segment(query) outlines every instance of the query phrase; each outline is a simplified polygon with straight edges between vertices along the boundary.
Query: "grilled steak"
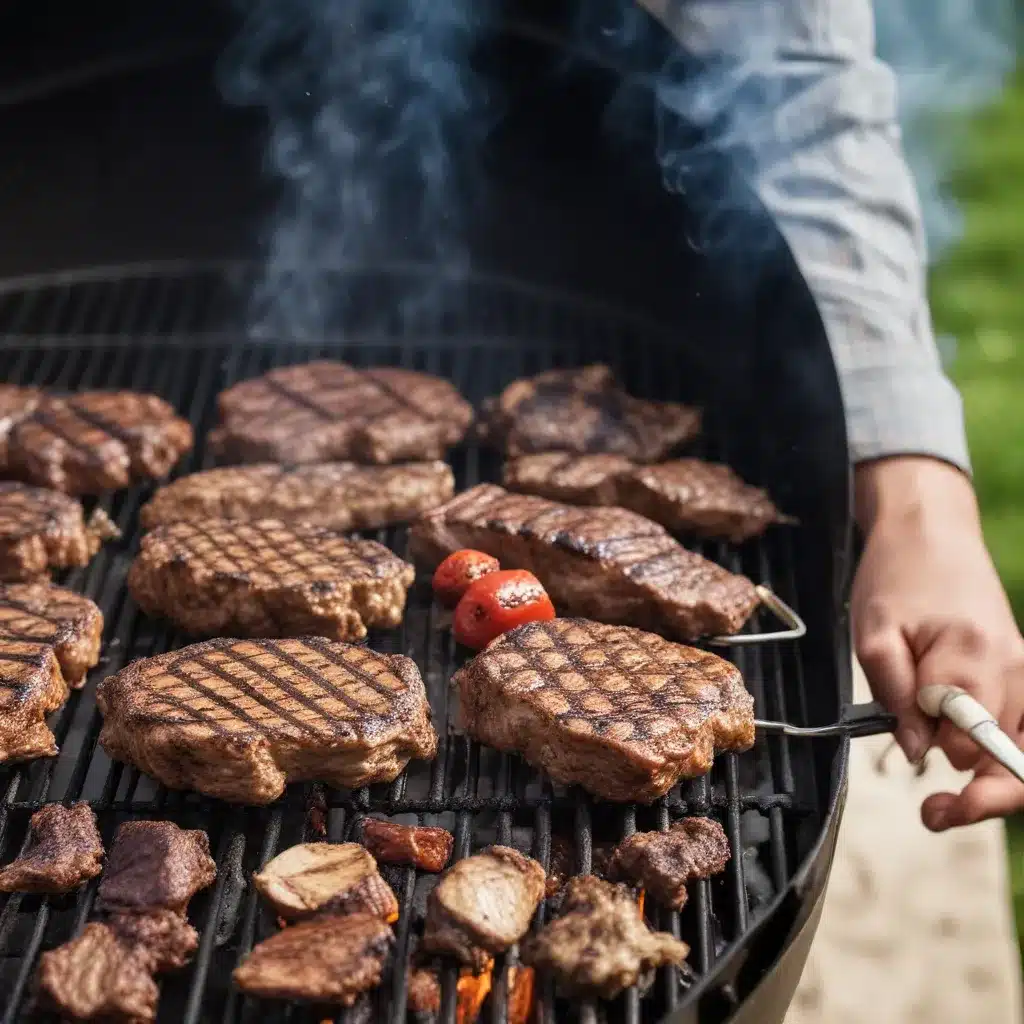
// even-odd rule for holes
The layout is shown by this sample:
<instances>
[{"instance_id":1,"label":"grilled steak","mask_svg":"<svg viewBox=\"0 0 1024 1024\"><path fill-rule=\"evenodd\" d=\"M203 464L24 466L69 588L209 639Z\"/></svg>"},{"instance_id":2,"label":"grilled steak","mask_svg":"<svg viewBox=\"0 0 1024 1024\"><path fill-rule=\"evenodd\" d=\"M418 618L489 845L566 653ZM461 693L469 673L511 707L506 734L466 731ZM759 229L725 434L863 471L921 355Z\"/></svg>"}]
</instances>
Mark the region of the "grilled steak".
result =
<instances>
[{"instance_id":1,"label":"grilled steak","mask_svg":"<svg viewBox=\"0 0 1024 1024\"><path fill-rule=\"evenodd\" d=\"M525 935L545 889L545 872L539 863L509 847L493 846L478 854L459 861L445 873L429 897L422 947L424 951L451 955L468 966L480 971L488 964L490 954L502 952L517 942Z\"/></svg>"},{"instance_id":2,"label":"grilled steak","mask_svg":"<svg viewBox=\"0 0 1024 1024\"><path fill-rule=\"evenodd\" d=\"M472 419L472 410L450 383L435 376L400 369L386 368L359 370L340 362L322 361L275 369L261 377L239 383L221 393L218 402L222 424L210 434L210 447L227 461L308 463L339 459L375 464L442 458L447 448L461 441Z\"/></svg>"},{"instance_id":3,"label":"grilled steak","mask_svg":"<svg viewBox=\"0 0 1024 1024\"><path fill-rule=\"evenodd\" d=\"M93 516L87 526L81 505L75 500L53 491L9 482L0 483L0 579L8 581L32 579L46 574L50 568L64 568L86 565L99 548L101 541L111 535L112 524L102 516Z\"/></svg>"},{"instance_id":4,"label":"grilled steak","mask_svg":"<svg viewBox=\"0 0 1024 1024\"><path fill-rule=\"evenodd\" d=\"M365 818L362 823L362 842L378 862L412 866L424 871L441 872L447 864L453 851L454 841L452 834L443 828L424 826L409 826L373 818Z\"/></svg>"},{"instance_id":5,"label":"grilled steak","mask_svg":"<svg viewBox=\"0 0 1024 1024\"><path fill-rule=\"evenodd\" d=\"M484 439L510 456L551 451L570 451L578 454L597 453L618 455L641 462L656 461L700 432L701 412L678 403L649 401L632 397L623 390L608 367L599 364L571 370L553 370L511 383L499 396L484 403L481 430Z\"/></svg>"},{"instance_id":6,"label":"grilled steak","mask_svg":"<svg viewBox=\"0 0 1024 1024\"><path fill-rule=\"evenodd\" d=\"M637 464L624 456L604 454L582 455L558 451L552 451L510 459L504 464L502 483L508 490L541 496L557 501L584 506L620 506L618 481L620 477L634 470Z\"/></svg>"},{"instance_id":7,"label":"grilled steak","mask_svg":"<svg viewBox=\"0 0 1024 1024\"><path fill-rule=\"evenodd\" d=\"M746 750L754 743L753 702L736 667L718 656L627 627L615 627L578 618L524 624L499 637L455 675L464 725L471 736L502 751L516 751L561 783L577 783L605 800L648 802L666 793L679 778L704 775L711 767L715 750Z\"/></svg>"},{"instance_id":8,"label":"grilled steak","mask_svg":"<svg viewBox=\"0 0 1024 1024\"><path fill-rule=\"evenodd\" d=\"M148 961L150 970L159 973L181 968L191 959L198 946L199 935L183 915L169 909L150 909L143 912L116 912L104 918L104 923L111 929L122 944Z\"/></svg>"},{"instance_id":9,"label":"grilled steak","mask_svg":"<svg viewBox=\"0 0 1024 1024\"><path fill-rule=\"evenodd\" d=\"M434 566L449 553L460 548L475 548L497 557L505 568L527 569L539 578L558 607L571 614L658 631L683 641L710 634L732 634L742 626L760 601L755 586L745 577L734 574L682 547L664 528L637 514L618 508L579 508L528 495L511 494L494 485L481 484L425 515L410 530L410 547L416 557Z\"/></svg>"},{"instance_id":10,"label":"grilled steak","mask_svg":"<svg viewBox=\"0 0 1024 1024\"><path fill-rule=\"evenodd\" d=\"M645 923L637 903L626 889L590 876L572 878L567 885L561 915L523 945L521 955L523 962L553 976L562 991L575 996L596 995L610 1000L650 971L666 964L683 964L690 948L667 933L652 932Z\"/></svg>"},{"instance_id":11,"label":"grilled steak","mask_svg":"<svg viewBox=\"0 0 1024 1024\"><path fill-rule=\"evenodd\" d=\"M93 811L87 803L81 802L69 807L54 803L48 804L32 815L29 836L25 851L14 861L0 869L0 891L57 894L70 892L100 873L103 855L103 847Z\"/></svg>"},{"instance_id":12,"label":"grilled steak","mask_svg":"<svg viewBox=\"0 0 1024 1024\"><path fill-rule=\"evenodd\" d=\"M47 715L62 705L68 696L68 688L63 678L57 658L52 646L30 641L2 641L0 645L0 763L26 760L57 754L56 740L45 721Z\"/></svg>"},{"instance_id":13,"label":"grilled steak","mask_svg":"<svg viewBox=\"0 0 1024 1024\"><path fill-rule=\"evenodd\" d=\"M614 881L632 881L643 887L659 903L676 910L681 909L687 900L687 883L697 879L706 878L723 870L730 857L729 841L720 824L710 818L690 817L676 823L666 832L637 833L624 840L617 848L609 870L609 877Z\"/></svg>"},{"instance_id":14,"label":"grilled steak","mask_svg":"<svg viewBox=\"0 0 1024 1024\"><path fill-rule=\"evenodd\" d=\"M394 893L378 872L375 858L362 846L355 843L304 843L290 848L273 858L253 879L256 888L274 908L278 915L288 921L300 920L323 910L338 914L370 913L389 923L398 919L399 906Z\"/></svg>"},{"instance_id":15,"label":"grilled steak","mask_svg":"<svg viewBox=\"0 0 1024 1024\"><path fill-rule=\"evenodd\" d=\"M31 387L23 387L7 384L0 384L0 472L6 472L8 468L8 440L11 428L35 409L42 397L42 393L39 389Z\"/></svg>"},{"instance_id":16,"label":"grilled steak","mask_svg":"<svg viewBox=\"0 0 1024 1024\"><path fill-rule=\"evenodd\" d=\"M437 742L420 673L411 659L315 638L273 641L215 640L138 661L103 681L96 700L105 720L99 741L112 757L134 764L173 789L189 788L227 800L263 805L281 796L286 782L317 780L348 789L396 778L411 757L433 758Z\"/></svg>"},{"instance_id":17,"label":"grilled steak","mask_svg":"<svg viewBox=\"0 0 1024 1024\"><path fill-rule=\"evenodd\" d=\"M269 520L246 521L221 519L195 523L177 522L158 527L145 536L128 576L128 586L139 605L149 614L165 616L187 632L200 635L277 636L321 635L342 641L365 638L368 627L393 627L401 623L407 591L414 578L414 569L376 541L351 539L324 527Z\"/></svg>"},{"instance_id":18,"label":"grilled steak","mask_svg":"<svg viewBox=\"0 0 1024 1024\"><path fill-rule=\"evenodd\" d=\"M145 529L180 520L195 522L216 518L251 520L268 518L316 524L341 531L376 528L411 519L451 498L455 488L451 469L441 461L390 466L361 466L346 462L288 466L265 464L214 469L186 476L160 489L140 513Z\"/></svg>"},{"instance_id":19,"label":"grilled steak","mask_svg":"<svg viewBox=\"0 0 1024 1024\"><path fill-rule=\"evenodd\" d=\"M257 945L233 974L234 983L244 992L261 997L311 1001L351 1007L360 994L379 985L384 965L393 943L391 928L377 917L369 914L358 914L342 917L324 914L284 929Z\"/></svg>"},{"instance_id":20,"label":"grilled steak","mask_svg":"<svg viewBox=\"0 0 1024 1024\"><path fill-rule=\"evenodd\" d=\"M125 391L94 391L59 397L44 396L30 413L12 426L8 434L7 455L8 470L17 478L69 494L95 494L166 475L184 453L192 447L193 437L190 423L179 417L168 403L154 395Z\"/></svg>"},{"instance_id":21,"label":"grilled steak","mask_svg":"<svg viewBox=\"0 0 1024 1024\"><path fill-rule=\"evenodd\" d=\"M53 646L65 681L75 689L84 683L87 671L98 663L103 625L103 616L98 606L88 598L44 582L0 584L0 648L8 641L30 641Z\"/></svg>"}]
</instances>

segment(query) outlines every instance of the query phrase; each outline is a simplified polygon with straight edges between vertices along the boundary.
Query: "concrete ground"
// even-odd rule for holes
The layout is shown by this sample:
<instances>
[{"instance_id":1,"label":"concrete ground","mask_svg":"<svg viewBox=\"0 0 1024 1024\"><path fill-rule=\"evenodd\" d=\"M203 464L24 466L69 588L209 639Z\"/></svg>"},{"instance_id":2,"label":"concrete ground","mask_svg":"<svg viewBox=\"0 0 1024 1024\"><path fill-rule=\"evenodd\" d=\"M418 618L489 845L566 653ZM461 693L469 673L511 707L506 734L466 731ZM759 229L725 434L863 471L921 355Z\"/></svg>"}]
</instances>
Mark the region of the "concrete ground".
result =
<instances>
[{"instance_id":1,"label":"concrete ground","mask_svg":"<svg viewBox=\"0 0 1024 1024\"><path fill-rule=\"evenodd\" d=\"M921 800L931 792L959 789L964 782L939 753L929 755L925 775L917 778L895 747L886 755L889 737L854 740L851 761L850 791L822 920L797 994L785 1024L1023 1024L1020 965L1010 904L1003 824L996 822L933 836L921 825L918 810ZM863 677L858 678L858 700L870 699Z\"/></svg>"}]
</instances>

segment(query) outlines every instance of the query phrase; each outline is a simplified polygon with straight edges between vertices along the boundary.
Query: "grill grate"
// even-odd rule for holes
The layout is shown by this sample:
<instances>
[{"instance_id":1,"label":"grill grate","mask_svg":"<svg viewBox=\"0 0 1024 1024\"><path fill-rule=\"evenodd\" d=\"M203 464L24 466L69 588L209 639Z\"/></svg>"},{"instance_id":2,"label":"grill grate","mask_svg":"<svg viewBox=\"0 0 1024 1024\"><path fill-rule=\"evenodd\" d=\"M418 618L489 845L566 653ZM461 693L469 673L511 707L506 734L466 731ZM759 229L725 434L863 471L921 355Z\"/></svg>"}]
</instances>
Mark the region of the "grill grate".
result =
<instances>
[{"instance_id":1,"label":"grill grate","mask_svg":"<svg viewBox=\"0 0 1024 1024\"><path fill-rule=\"evenodd\" d=\"M720 757L710 775L676 788L649 808L594 803L581 792L553 786L517 758L481 748L450 728L447 681L457 666L454 645L438 620L426 579L417 579L401 629L370 636L372 647L413 657L423 671L442 741L433 764L414 763L395 783L349 792L295 785L271 808L232 807L158 786L135 769L111 762L96 745L101 722L94 700L96 682L132 660L188 643L188 639L142 616L124 590L124 580L137 540L137 512L151 491L143 487L102 498L100 503L124 531L123 540L107 544L88 567L66 574L65 584L97 600L107 620L103 659L88 681L50 720L61 749L59 757L0 771L0 859L7 861L23 846L30 814L46 801L90 800L108 846L119 821L158 816L208 830L219 871L216 887L193 900L190 917L203 934L196 958L186 971L162 979L161 1022L322 1021L326 1014L241 998L230 986L230 972L244 953L274 928L247 879L276 853L299 840L352 838L361 814L376 813L453 829L458 858L491 841L517 845L547 864L553 834L572 839L580 871L589 869L595 846L641 829L664 828L683 814L713 814L725 825L734 854L724 875L696 885L682 914L659 911L658 925L692 944L691 971L665 970L644 995L633 990L614 1003L569 1009L541 986L537 1020L655 1022L683 1003L699 977L764 914L818 837L822 822L809 746L783 737L760 738L752 753ZM160 393L190 417L200 439L210 428L217 391L273 365L329 355L359 364L390 363L447 375L474 401L515 377L550 365L610 361L638 394L678 397L679 353L655 327L594 307L501 281L471 281L439 315L403 325L372 320L347 324L346 335L316 344L239 344L236 292L243 268L152 268L24 281L0 290L0 380L55 388L128 387ZM69 897L0 896L0 992L6 993L1 1024L27 1019L37 955L77 934L90 915L97 881ZM806 722L803 656L799 644L734 649L762 717ZM738 549L722 544L705 545L707 556L769 584L787 600L795 600L793 534L779 530L764 541ZM423 906L430 876L384 868L401 902L396 961L402 963ZM336 1020L405 1021L405 971L394 970L374 995ZM494 456L469 445L452 455L460 488L496 476ZM410 270L363 276L375 299L366 308L390 309ZM728 459L730 438L710 410L704 455ZM455 1022L455 970L444 975L441 1022ZM507 1020L503 998L492 997L481 1018L496 1024ZM404 555L404 529L371 534ZM188 472L209 465L200 444L179 471ZM508 956L495 972L495 997L506 990Z\"/></svg>"}]
</instances>

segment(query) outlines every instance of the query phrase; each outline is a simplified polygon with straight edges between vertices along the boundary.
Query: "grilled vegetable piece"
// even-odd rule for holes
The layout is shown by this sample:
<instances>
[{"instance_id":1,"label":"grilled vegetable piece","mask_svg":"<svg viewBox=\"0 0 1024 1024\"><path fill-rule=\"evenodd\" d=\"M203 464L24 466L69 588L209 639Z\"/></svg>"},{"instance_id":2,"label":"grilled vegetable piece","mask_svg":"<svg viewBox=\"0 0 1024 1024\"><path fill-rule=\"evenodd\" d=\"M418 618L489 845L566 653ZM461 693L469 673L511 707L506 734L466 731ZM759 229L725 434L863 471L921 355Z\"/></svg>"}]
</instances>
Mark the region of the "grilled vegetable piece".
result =
<instances>
[{"instance_id":1,"label":"grilled vegetable piece","mask_svg":"<svg viewBox=\"0 0 1024 1024\"><path fill-rule=\"evenodd\" d=\"M455 840L452 834L443 828L427 826L409 826L373 818L364 818L362 824L362 842L378 862L411 866L430 872L443 871L451 856Z\"/></svg>"},{"instance_id":2,"label":"grilled vegetable piece","mask_svg":"<svg viewBox=\"0 0 1024 1024\"><path fill-rule=\"evenodd\" d=\"M368 627L392 627L400 624L415 569L375 541L352 539L328 528L270 520L241 521L220 519L197 523L180 521L156 528L142 539L141 549L128 574L128 585L137 602L148 614L162 615L186 631L198 635L273 636L321 635L338 640L359 640L366 636Z\"/></svg>"},{"instance_id":3,"label":"grilled vegetable piece","mask_svg":"<svg viewBox=\"0 0 1024 1024\"><path fill-rule=\"evenodd\" d=\"M411 529L410 542L413 555L427 565L435 565L450 551L469 546L496 556L507 567L529 570L539 579L557 607L565 612L656 631L680 640L734 633L744 624L760 600L753 584L744 576L736 575L684 548L663 527L627 510L616 508L582 508L560 504L533 496L514 494L485 483L456 496L453 500L425 514Z\"/></svg>"},{"instance_id":4,"label":"grilled vegetable piece","mask_svg":"<svg viewBox=\"0 0 1024 1024\"><path fill-rule=\"evenodd\" d=\"M497 571L501 568L498 560L482 552L467 549L454 552L443 560L434 573L432 580L433 591L440 603L454 608L473 582L486 575Z\"/></svg>"},{"instance_id":5,"label":"grilled vegetable piece","mask_svg":"<svg viewBox=\"0 0 1024 1024\"><path fill-rule=\"evenodd\" d=\"M216 468L185 476L160 489L141 511L141 522L146 529L181 520L196 522L217 518L251 520L275 518L289 523L304 522L342 531L372 529L409 520L449 499L455 491L452 470L441 461L378 467L343 462L296 465L262 464Z\"/></svg>"},{"instance_id":6,"label":"grilled vegetable piece","mask_svg":"<svg viewBox=\"0 0 1024 1024\"><path fill-rule=\"evenodd\" d=\"M480 650L498 636L519 625L529 622L552 620L555 616L555 610L547 593L534 575L524 570L504 570L491 573L472 584L459 602L453 620L453 634L457 642L474 650Z\"/></svg>"},{"instance_id":7,"label":"grilled vegetable piece","mask_svg":"<svg viewBox=\"0 0 1024 1024\"><path fill-rule=\"evenodd\" d=\"M57 754L56 740L45 721L46 716L64 703L69 693L54 650L50 645L27 641L8 640L0 642L0 763L21 761Z\"/></svg>"},{"instance_id":8,"label":"grilled vegetable piece","mask_svg":"<svg viewBox=\"0 0 1024 1024\"><path fill-rule=\"evenodd\" d=\"M112 757L134 764L173 789L191 788L225 800L262 804L280 797L287 781L322 781L345 789L395 779L411 757L432 758L437 741L420 672L410 659L314 637L279 640L213 640L133 663L101 683L96 700L105 720L99 741Z\"/></svg>"},{"instance_id":9,"label":"grilled vegetable piece","mask_svg":"<svg viewBox=\"0 0 1024 1024\"><path fill-rule=\"evenodd\" d=\"M392 930L379 917L369 914L355 914L344 916L322 914L280 931L257 945L233 974L235 984L244 992L261 997L294 1000L305 1000L350 1007L360 994L379 985L385 961L393 943Z\"/></svg>"},{"instance_id":10,"label":"grilled vegetable piece","mask_svg":"<svg viewBox=\"0 0 1024 1024\"><path fill-rule=\"evenodd\" d=\"M473 418L472 409L448 381L426 374L395 368L357 369L341 362L321 361L274 369L263 376L236 384L222 393L217 400L222 424L210 434L210 447L227 461L306 463L340 459L372 464L442 458L447 448L460 442Z\"/></svg>"},{"instance_id":11,"label":"grilled vegetable piece","mask_svg":"<svg viewBox=\"0 0 1024 1024\"><path fill-rule=\"evenodd\" d=\"M581 619L556 619L549 622L530 623L502 635L455 675L464 726L471 736L502 751L518 752L558 782L579 784L604 800L649 802L668 791L679 778L701 776L709 770L716 750L747 750L754 742L753 701L736 666L720 657L628 627L616 627Z\"/></svg>"},{"instance_id":12,"label":"grilled vegetable piece","mask_svg":"<svg viewBox=\"0 0 1024 1024\"><path fill-rule=\"evenodd\" d=\"M100 873L104 851L94 812L87 803L81 802L68 807L56 803L48 804L32 815L28 842L25 851L14 861L0 869L0 891L55 894L71 892Z\"/></svg>"},{"instance_id":13,"label":"grilled vegetable piece","mask_svg":"<svg viewBox=\"0 0 1024 1024\"><path fill-rule=\"evenodd\" d=\"M274 858L252 879L256 888L271 904L279 916L288 921L300 920L322 910L343 914L370 913L389 923L398 919L399 906L394 893L378 872L374 857L360 844L305 843L289 848Z\"/></svg>"}]
</instances>

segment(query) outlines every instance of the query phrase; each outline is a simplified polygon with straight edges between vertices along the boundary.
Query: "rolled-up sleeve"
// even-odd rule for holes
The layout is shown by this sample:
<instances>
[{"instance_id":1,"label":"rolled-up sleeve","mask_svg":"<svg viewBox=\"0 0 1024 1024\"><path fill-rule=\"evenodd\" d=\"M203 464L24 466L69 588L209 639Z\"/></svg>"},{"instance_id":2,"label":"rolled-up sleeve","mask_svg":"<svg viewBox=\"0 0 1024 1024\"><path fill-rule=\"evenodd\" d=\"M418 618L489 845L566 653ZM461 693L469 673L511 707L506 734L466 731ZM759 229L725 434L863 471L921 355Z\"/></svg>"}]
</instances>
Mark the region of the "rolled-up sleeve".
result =
<instances>
[{"instance_id":1,"label":"rolled-up sleeve","mask_svg":"<svg viewBox=\"0 0 1024 1024\"><path fill-rule=\"evenodd\" d=\"M737 85L733 97L721 80L677 94L692 101L693 109L678 112L696 122L713 117L730 124L730 111L716 108L734 102L743 106L737 115L749 125L757 115L770 127L771 145L744 154L752 186L779 225L818 302L835 357L845 401L852 458L857 461L898 454L920 454L940 458L970 471L960 394L943 371L934 338L926 291L926 252L919 201L900 139L895 75L876 56L871 0L685 0L667 17L662 0L640 0L665 19L686 48L728 69ZM728 143L743 147L741 124ZM740 88L752 82L768 83L761 89Z\"/></svg>"}]
</instances>

